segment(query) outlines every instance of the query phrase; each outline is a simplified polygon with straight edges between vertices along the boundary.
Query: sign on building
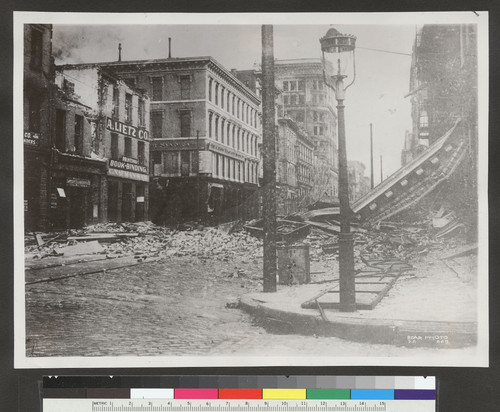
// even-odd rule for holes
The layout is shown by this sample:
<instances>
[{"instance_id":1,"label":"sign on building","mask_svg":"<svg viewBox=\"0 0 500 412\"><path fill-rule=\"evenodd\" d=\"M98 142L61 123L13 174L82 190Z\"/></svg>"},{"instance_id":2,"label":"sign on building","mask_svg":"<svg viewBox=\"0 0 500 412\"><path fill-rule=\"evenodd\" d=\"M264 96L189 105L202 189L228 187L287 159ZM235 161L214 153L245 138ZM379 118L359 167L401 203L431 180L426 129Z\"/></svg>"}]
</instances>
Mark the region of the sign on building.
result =
<instances>
[{"instance_id":1,"label":"sign on building","mask_svg":"<svg viewBox=\"0 0 500 412\"><path fill-rule=\"evenodd\" d=\"M117 120L112 119L107 116L106 123L106 127L109 131L142 140L149 140L149 131L143 128L139 128L134 126L123 123Z\"/></svg>"}]
</instances>

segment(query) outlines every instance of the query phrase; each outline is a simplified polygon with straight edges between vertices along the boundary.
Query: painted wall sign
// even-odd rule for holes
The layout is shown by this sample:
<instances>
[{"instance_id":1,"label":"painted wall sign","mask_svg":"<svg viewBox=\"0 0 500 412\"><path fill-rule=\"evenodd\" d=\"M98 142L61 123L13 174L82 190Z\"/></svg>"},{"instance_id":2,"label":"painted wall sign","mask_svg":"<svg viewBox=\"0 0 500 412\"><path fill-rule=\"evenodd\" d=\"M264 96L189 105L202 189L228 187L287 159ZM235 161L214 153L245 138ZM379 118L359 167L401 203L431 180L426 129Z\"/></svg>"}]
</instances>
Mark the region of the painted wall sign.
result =
<instances>
[{"instance_id":1,"label":"painted wall sign","mask_svg":"<svg viewBox=\"0 0 500 412\"><path fill-rule=\"evenodd\" d=\"M37 146L39 145L40 137L39 133L25 132L24 133L24 144L32 146Z\"/></svg>"},{"instance_id":2,"label":"painted wall sign","mask_svg":"<svg viewBox=\"0 0 500 412\"><path fill-rule=\"evenodd\" d=\"M124 156L122 156L121 160L124 162L135 164L139 164L139 160L137 159Z\"/></svg>"},{"instance_id":3,"label":"painted wall sign","mask_svg":"<svg viewBox=\"0 0 500 412\"><path fill-rule=\"evenodd\" d=\"M73 177L67 177L66 180L66 185L68 186L84 188L88 188L92 186L91 185L90 179L86 179Z\"/></svg>"},{"instance_id":4,"label":"painted wall sign","mask_svg":"<svg viewBox=\"0 0 500 412\"><path fill-rule=\"evenodd\" d=\"M129 171L137 173L141 173L146 174L148 173L147 167L143 165L140 165L123 161L116 160L110 159L109 162L109 167L111 168Z\"/></svg>"},{"instance_id":5,"label":"painted wall sign","mask_svg":"<svg viewBox=\"0 0 500 412\"><path fill-rule=\"evenodd\" d=\"M149 140L149 131L143 128L139 128L134 126L128 125L119 121L112 119L108 117L106 120L106 126L107 130L127 136L142 140Z\"/></svg>"},{"instance_id":6,"label":"painted wall sign","mask_svg":"<svg viewBox=\"0 0 500 412\"><path fill-rule=\"evenodd\" d=\"M145 174L132 172L130 171L110 168L108 171L108 176L110 176L125 179L138 181L149 182L149 175Z\"/></svg>"},{"instance_id":7,"label":"painted wall sign","mask_svg":"<svg viewBox=\"0 0 500 412\"><path fill-rule=\"evenodd\" d=\"M206 143L204 139L200 139L198 143L196 139L173 139L169 140L164 140L160 141L154 140L152 142L152 150L159 149L164 149L187 150L195 150L199 147L200 150L206 150Z\"/></svg>"}]
</instances>

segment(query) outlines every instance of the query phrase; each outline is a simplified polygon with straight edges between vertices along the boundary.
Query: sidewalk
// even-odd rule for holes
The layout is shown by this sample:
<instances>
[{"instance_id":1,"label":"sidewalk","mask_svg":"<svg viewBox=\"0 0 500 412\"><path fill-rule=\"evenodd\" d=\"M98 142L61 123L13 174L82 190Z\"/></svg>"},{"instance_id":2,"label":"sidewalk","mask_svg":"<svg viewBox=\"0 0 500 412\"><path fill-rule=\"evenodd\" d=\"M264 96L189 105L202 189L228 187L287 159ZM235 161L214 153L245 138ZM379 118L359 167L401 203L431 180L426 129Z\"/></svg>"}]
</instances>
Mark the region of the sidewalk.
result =
<instances>
[{"instance_id":1,"label":"sidewalk","mask_svg":"<svg viewBox=\"0 0 500 412\"><path fill-rule=\"evenodd\" d=\"M476 256L470 256L453 261L454 267L438 259L429 260L420 262L411 273L401 275L380 303L372 310L360 310L351 313L341 312L335 309L323 309L323 314L317 309L305 309L300 305L339 284L334 279L332 282L289 286L278 285L277 293L252 293L242 296L240 300L240 308L251 314L269 331L275 333L332 336L365 343L382 343L400 346L446 348L470 346L476 344L477 334L477 319L476 274L470 272L471 262Z\"/></svg>"}]
</instances>

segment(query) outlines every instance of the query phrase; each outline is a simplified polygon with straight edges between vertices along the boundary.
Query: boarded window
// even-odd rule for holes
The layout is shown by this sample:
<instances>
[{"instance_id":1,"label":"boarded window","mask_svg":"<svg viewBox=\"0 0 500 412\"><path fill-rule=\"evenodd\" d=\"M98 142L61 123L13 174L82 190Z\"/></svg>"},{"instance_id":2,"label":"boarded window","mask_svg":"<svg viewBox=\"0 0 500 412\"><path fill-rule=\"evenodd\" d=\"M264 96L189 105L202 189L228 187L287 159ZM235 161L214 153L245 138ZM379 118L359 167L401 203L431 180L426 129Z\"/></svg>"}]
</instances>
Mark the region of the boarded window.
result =
<instances>
[{"instance_id":1,"label":"boarded window","mask_svg":"<svg viewBox=\"0 0 500 412\"><path fill-rule=\"evenodd\" d=\"M189 111L181 111L180 114L180 121L181 137L190 137L191 135L191 112ZM216 136L217 134L217 121L216 123Z\"/></svg>"}]
</instances>

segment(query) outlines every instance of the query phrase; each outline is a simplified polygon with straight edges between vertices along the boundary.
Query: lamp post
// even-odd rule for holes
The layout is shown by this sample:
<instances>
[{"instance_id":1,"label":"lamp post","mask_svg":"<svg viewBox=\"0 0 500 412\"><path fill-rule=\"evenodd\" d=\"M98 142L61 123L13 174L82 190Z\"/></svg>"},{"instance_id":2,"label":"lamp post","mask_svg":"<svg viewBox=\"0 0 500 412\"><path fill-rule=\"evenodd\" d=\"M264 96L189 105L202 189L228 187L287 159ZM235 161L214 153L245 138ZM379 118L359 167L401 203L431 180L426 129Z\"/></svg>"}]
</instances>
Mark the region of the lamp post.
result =
<instances>
[{"instance_id":1,"label":"lamp post","mask_svg":"<svg viewBox=\"0 0 500 412\"><path fill-rule=\"evenodd\" d=\"M353 244L353 234L350 230L351 210L349 204L349 188L345 133L344 106L345 91L355 82L355 64L354 55L356 37L348 34L342 34L334 28L330 28L324 37L320 39L322 53L323 75L325 84L334 91L337 102L339 185L340 217L341 230L339 236L339 310L345 312L351 312L356 311L355 282ZM346 87L343 80L348 77L348 73L352 64L352 80ZM330 75L326 73L331 71L337 74Z\"/></svg>"}]
</instances>

